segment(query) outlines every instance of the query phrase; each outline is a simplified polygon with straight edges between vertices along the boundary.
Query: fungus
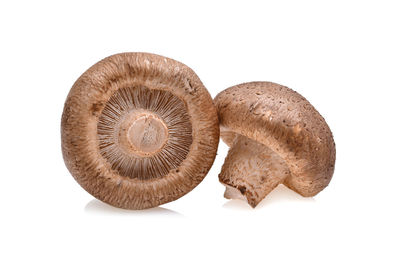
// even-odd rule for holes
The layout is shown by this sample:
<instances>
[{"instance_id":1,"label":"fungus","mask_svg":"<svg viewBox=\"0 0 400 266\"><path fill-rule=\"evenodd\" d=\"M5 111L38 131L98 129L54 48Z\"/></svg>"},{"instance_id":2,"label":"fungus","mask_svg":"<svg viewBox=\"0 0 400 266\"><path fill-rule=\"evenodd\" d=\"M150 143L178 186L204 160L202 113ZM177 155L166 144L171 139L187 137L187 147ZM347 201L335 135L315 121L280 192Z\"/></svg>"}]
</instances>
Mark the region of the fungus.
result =
<instances>
[{"instance_id":1,"label":"fungus","mask_svg":"<svg viewBox=\"0 0 400 266\"><path fill-rule=\"evenodd\" d=\"M334 172L335 156L335 145L331 131L323 118L306 99L296 92L286 87L271 82L250 82L231 87L218 94L214 100L218 113L220 124L221 138L231 147L219 175L220 182L226 186L224 197L231 199L242 199L247 201L253 208L277 186L281 183L303 196L308 197L316 195L328 185Z\"/></svg>"},{"instance_id":2,"label":"fungus","mask_svg":"<svg viewBox=\"0 0 400 266\"><path fill-rule=\"evenodd\" d=\"M194 72L188 67L174 60L153 54L141 53L124 53L111 56L97 63L86 71L73 85L65 103L61 126L63 156L67 167L78 183L93 196L113 206L129 209L142 209L154 207L177 199L190 191L200 183L210 168L215 158L219 139L219 131L217 114L210 95Z\"/></svg>"}]
</instances>

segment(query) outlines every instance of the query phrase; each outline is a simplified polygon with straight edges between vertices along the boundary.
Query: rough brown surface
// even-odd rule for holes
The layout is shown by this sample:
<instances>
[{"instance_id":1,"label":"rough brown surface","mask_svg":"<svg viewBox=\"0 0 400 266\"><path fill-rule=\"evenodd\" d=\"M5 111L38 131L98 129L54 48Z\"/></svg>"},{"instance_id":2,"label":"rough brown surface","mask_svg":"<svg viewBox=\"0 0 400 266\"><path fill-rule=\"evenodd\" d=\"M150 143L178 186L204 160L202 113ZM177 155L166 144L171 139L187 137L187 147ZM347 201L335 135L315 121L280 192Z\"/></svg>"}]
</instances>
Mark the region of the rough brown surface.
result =
<instances>
[{"instance_id":1,"label":"rough brown surface","mask_svg":"<svg viewBox=\"0 0 400 266\"><path fill-rule=\"evenodd\" d=\"M157 206L177 199L190 191L201 182L214 161L219 139L219 131L217 115L210 95L194 72L186 66L174 60L153 54L141 53L124 53L111 56L99 62L86 71L74 84L66 100L62 117L61 128L63 157L67 167L79 184L92 195L105 202L118 207L130 209L142 209ZM152 152L133 152L126 147L127 143L146 149ZM126 125L131 120L136 123L133 129ZM159 129L168 127L168 132L160 134ZM140 140L135 139L130 135L140 133ZM158 168L151 163L161 164ZM134 120L137 115L140 120ZM145 113L144 119L140 114Z\"/></svg>"},{"instance_id":2,"label":"rough brown surface","mask_svg":"<svg viewBox=\"0 0 400 266\"><path fill-rule=\"evenodd\" d=\"M295 91L281 85L269 82L250 82L231 87L217 95L214 101L216 105L220 122L221 137L231 148L224 165L219 176L221 182L229 187L227 198L232 194L232 188L238 189L246 198L249 203L254 207L276 186L281 183L304 196L314 196L328 185L334 172L335 156L335 145L331 131L323 118L307 100ZM251 153L242 145L252 145ZM246 154L247 159L243 159L243 154ZM239 168L233 171L233 167ZM234 147L238 145L243 148Z\"/></svg>"}]
</instances>

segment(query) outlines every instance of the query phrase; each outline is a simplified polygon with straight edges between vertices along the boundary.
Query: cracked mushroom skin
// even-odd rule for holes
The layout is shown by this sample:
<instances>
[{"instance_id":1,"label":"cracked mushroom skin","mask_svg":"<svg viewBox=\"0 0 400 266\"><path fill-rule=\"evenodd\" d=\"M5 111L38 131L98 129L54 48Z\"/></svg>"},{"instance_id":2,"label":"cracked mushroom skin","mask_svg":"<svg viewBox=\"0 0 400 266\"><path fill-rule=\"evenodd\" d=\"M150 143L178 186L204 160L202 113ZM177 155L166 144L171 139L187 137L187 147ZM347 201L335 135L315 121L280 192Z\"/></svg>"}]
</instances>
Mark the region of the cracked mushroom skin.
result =
<instances>
[{"instance_id":1,"label":"cracked mushroom skin","mask_svg":"<svg viewBox=\"0 0 400 266\"><path fill-rule=\"evenodd\" d=\"M189 192L201 182L209 170L215 158L219 139L219 130L217 112L210 95L196 74L188 67L177 61L157 55L145 53L123 53L107 57L90 68L75 82L68 95L64 107L61 124L62 150L66 166L78 183L88 192L98 199L111 205L127 209L144 209L154 207L177 199Z\"/></svg>"},{"instance_id":2,"label":"cracked mushroom skin","mask_svg":"<svg viewBox=\"0 0 400 266\"><path fill-rule=\"evenodd\" d=\"M224 197L231 199L242 199L248 202L253 208L273 190L277 185L282 184L305 197L310 197L316 195L328 185L333 175L336 151L333 136L325 120L307 100L296 92L284 86L269 82L250 82L231 87L218 94L214 100L218 113L220 124L221 137L230 148L219 176L220 182L226 186Z\"/></svg>"}]
</instances>

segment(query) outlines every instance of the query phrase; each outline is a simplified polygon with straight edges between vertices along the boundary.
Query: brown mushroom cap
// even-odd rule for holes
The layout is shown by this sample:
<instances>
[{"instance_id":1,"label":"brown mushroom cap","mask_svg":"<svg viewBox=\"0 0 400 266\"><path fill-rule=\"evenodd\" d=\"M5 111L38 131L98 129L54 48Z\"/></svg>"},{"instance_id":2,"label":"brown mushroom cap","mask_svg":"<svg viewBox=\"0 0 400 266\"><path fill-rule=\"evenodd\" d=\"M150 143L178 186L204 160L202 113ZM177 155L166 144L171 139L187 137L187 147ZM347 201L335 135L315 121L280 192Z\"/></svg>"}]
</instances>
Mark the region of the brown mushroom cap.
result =
<instances>
[{"instance_id":1,"label":"brown mushroom cap","mask_svg":"<svg viewBox=\"0 0 400 266\"><path fill-rule=\"evenodd\" d=\"M93 196L113 206L129 209L142 209L157 206L177 199L190 191L201 182L209 170L215 158L219 139L219 128L216 110L210 95L197 76L190 68L177 61L157 55L144 53L123 53L108 57L97 63L85 72L73 85L65 103L61 126L63 156L67 167L79 184Z\"/></svg>"},{"instance_id":2,"label":"brown mushroom cap","mask_svg":"<svg viewBox=\"0 0 400 266\"><path fill-rule=\"evenodd\" d=\"M225 197L230 198L241 198L246 200L254 207L273 189L279 184L282 183L291 189L304 196L314 196L328 185L334 172L335 156L335 145L331 131L323 118L307 100L295 91L281 85L269 82L250 82L231 87L218 94L214 100L217 109L220 122L221 137L231 148L226 159L219 176L220 182L227 186Z\"/></svg>"}]
</instances>

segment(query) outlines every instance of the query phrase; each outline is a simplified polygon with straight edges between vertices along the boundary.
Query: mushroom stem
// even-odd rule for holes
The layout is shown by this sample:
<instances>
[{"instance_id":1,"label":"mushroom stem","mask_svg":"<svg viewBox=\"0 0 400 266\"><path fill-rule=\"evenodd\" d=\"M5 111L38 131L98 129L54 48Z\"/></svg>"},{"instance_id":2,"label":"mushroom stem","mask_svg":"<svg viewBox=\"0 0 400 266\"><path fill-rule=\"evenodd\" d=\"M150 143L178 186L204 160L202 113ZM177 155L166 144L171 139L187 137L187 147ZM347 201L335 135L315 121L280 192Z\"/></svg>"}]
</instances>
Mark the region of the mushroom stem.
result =
<instances>
[{"instance_id":1,"label":"mushroom stem","mask_svg":"<svg viewBox=\"0 0 400 266\"><path fill-rule=\"evenodd\" d=\"M169 135L167 126L163 120L155 114L152 114L148 112L138 112L140 113L133 112L122 122L119 131L120 144L126 148L128 152L132 152L140 156L151 156L159 152L164 146L168 140Z\"/></svg>"},{"instance_id":2,"label":"mushroom stem","mask_svg":"<svg viewBox=\"0 0 400 266\"><path fill-rule=\"evenodd\" d=\"M286 178L290 176L290 171L284 160L276 153L264 145L243 136L237 135L223 165L219 176L220 182L226 186L224 197L230 199L241 199L245 200L254 208L268 194L278 185L283 182Z\"/></svg>"}]
</instances>

